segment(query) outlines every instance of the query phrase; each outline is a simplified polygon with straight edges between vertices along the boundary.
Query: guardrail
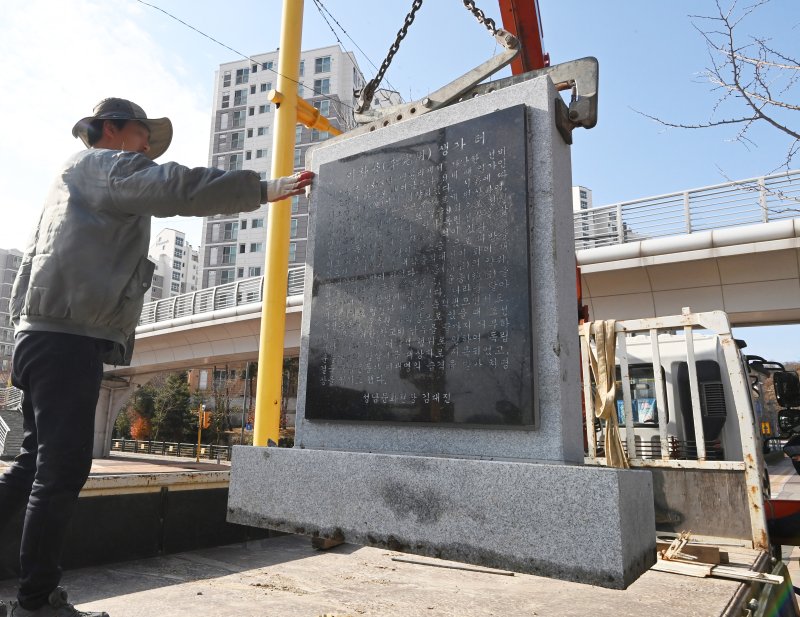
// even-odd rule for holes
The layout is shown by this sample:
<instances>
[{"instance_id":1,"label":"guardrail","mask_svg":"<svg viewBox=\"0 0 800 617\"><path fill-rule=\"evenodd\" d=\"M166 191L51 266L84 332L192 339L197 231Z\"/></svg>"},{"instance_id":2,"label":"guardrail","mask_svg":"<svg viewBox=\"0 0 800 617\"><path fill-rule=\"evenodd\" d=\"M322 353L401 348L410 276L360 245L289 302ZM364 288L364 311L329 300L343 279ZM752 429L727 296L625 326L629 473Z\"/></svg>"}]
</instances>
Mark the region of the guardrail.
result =
<instances>
[{"instance_id":1,"label":"guardrail","mask_svg":"<svg viewBox=\"0 0 800 617\"><path fill-rule=\"evenodd\" d=\"M200 290L147 303L143 307L139 326L187 316L261 302L265 276L259 276ZM305 265L289 268L288 279L287 296L302 295L304 286Z\"/></svg>"},{"instance_id":2,"label":"guardrail","mask_svg":"<svg viewBox=\"0 0 800 617\"><path fill-rule=\"evenodd\" d=\"M740 226L800 217L800 169L786 172L618 203L574 212L574 230L577 250L625 243L660 237L681 235L727 227Z\"/></svg>"},{"instance_id":3,"label":"guardrail","mask_svg":"<svg viewBox=\"0 0 800 617\"><path fill-rule=\"evenodd\" d=\"M0 409L18 409L21 407L23 392L15 387L9 387L7 388L0 388Z\"/></svg>"},{"instance_id":4,"label":"guardrail","mask_svg":"<svg viewBox=\"0 0 800 617\"><path fill-rule=\"evenodd\" d=\"M5 449L5 445L6 439L10 431L10 427L6 424L2 418L0 418L0 456L4 453Z\"/></svg>"},{"instance_id":5,"label":"guardrail","mask_svg":"<svg viewBox=\"0 0 800 617\"><path fill-rule=\"evenodd\" d=\"M575 243L577 250L632 242L651 238L689 234L701 231L800 217L800 169L783 173L737 181L635 200L574 212ZM140 326L262 301L264 277L260 276L159 300L145 304L139 322ZM289 268L287 296L303 295L305 265Z\"/></svg>"},{"instance_id":6,"label":"guardrail","mask_svg":"<svg viewBox=\"0 0 800 617\"><path fill-rule=\"evenodd\" d=\"M123 439L112 439L111 452L123 452L141 454L195 458L198 454L198 443L192 443ZM208 444L200 444L200 459L231 461L231 447Z\"/></svg>"}]
</instances>

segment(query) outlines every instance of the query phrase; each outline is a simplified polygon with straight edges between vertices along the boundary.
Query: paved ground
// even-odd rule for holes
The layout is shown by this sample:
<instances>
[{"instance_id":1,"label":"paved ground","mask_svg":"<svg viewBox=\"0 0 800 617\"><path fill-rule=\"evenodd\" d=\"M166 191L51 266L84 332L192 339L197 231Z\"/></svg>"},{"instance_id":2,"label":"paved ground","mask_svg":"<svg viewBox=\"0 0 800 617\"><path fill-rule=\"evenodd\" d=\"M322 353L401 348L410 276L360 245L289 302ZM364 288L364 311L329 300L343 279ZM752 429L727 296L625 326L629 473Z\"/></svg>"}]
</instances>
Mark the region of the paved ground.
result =
<instances>
[{"instance_id":1,"label":"paved ground","mask_svg":"<svg viewBox=\"0 0 800 617\"><path fill-rule=\"evenodd\" d=\"M163 473L189 471L230 471L230 463L223 461L219 463L204 461L197 463L194 458L160 456L154 455L140 455L112 452L108 459L94 459L91 470L91 476L142 474ZM0 471L11 462L8 461L0 461Z\"/></svg>"},{"instance_id":2,"label":"paved ground","mask_svg":"<svg viewBox=\"0 0 800 617\"><path fill-rule=\"evenodd\" d=\"M358 617L363 616L388 617L556 617L638 617L657 613L660 617L717 615L738 584L718 579L699 579L651 571L623 592L523 575L508 576L474 568L448 569L439 566L459 564L404 555L383 550L344 545L327 552L314 552L307 537L285 536L267 540L66 572L63 582L83 609L107 610L113 617L196 617L203 614L218 617ZM140 461L127 456L98 462L92 473L149 473L174 467L184 471L196 463L190 460ZM800 479L787 460L770 467L774 495L800 497ZM0 598L8 598L14 593L14 580L0 581ZM793 579L800 582L797 553L792 559ZM396 558L414 559L425 564L399 562ZM731 550L732 561L738 556Z\"/></svg>"},{"instance_id":3,"label":"paved ground","mask_svg":"<svg viewBox=\"0 0 800 617\"><path fill-rule=\"evenodd\" d=\"M795 500L800 500L800 476L796 472L789 458L784 458L778 463L769 467L772 495L777 498ZM800 586L800 547L783 547L783 557L788 566L791 577L796 586Z\"/></svg>"}]
</instances>

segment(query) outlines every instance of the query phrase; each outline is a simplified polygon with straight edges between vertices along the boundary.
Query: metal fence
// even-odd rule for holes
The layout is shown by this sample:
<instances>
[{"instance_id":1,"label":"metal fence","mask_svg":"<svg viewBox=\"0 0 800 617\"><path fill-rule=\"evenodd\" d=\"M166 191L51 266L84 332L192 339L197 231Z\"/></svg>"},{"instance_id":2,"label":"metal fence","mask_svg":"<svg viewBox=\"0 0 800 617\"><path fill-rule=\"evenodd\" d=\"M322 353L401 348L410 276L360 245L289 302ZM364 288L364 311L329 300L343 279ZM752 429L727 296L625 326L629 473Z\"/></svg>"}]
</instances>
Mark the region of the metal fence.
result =
<instances>
[{"instance_id":1,"label":"metal fence","mask_svg":"<svg viewBox=\"0 0 800 617\"><path fill-rule=\"evenodd\" d=\"M264 277L260 276L229 283L147 303L143 307L139 325L145 325L188 316L230 308L262 301ZM305 265L289 268L287 295L290 296L303 294Z\"/></svg>"},{"instance_id":2,"label":"metal fence","mask_svg":"<svg viewBox=\"0 0 800 617\"><path fill-rule=\"evenodd\" d=\"M198 443L191 443L135 440L131 439L112 439L111 452L119 452L165 456L196 458L198 454ZM210 460L220 460L231 461L231 447L207 444L200 444L200 458Z\"/></svg>"},{"instance_id":3,"label":"metal fence","mask_svg":"<svg viewBox=\"0 0 800 617\"><path fill-rule=\"evenodd\" d=\"M0 455L4 455L6 439L10 432L10 427L0 417Z\"/></svg>"},{"instance_id":4,"label":"metal fence","mask_svg":"<svg viewBox=\"0 0 800 617\"><path fill-rule=\"evenodd\" d=\"M576 250L633 242L653 238L689 234L721 228L760 223L800 217L800 170L731 182L574 212L574 226ZM199 314L261 302L264 279L262 275L144 304L139 325L146 325ZM287 296L303 295L305 265L289 268Z\"/></svg>"},{"instance_id":5,"label":"metal fence","mask_svg":"<svg viewBox=\"0 0 800 617\"><path fill-rule=\"evenodd\" d=\"M688 234L715 229L776 221L800 216L800 169L778 174L736 181L573 212L576 250L619 244L660 237Z\"/></svg>"},{"instance_id":6,"label":"metal fence","mask_svg":"<svg viewBox=\"0 0 800 617\"><path fill-rule=\"evenodd\" d=\"M19 409L22 402L22 391L14 387L9 387L7 388L0 388L0 409Z\"/></svg>"}]
</instances>

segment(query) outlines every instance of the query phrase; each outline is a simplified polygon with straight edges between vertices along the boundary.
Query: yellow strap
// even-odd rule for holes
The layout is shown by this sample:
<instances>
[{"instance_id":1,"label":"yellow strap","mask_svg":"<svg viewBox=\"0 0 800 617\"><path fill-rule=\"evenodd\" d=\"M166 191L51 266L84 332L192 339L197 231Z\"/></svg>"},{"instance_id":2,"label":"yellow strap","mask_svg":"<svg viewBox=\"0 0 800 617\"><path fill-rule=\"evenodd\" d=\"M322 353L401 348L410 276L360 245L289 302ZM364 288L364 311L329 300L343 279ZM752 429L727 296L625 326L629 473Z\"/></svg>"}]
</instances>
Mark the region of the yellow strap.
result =
<instances>
[{"instance_id":1,"label":"yellow strap","mask_svg":"<svg viewBox=\"0 0 800 617\"><path fill-rule=\"evenodd\" d=\"M605 422L605 452L607 465L620 468L630 468L629 461L622 445L617 418L616 407L616 370L615 351L616 343L615 320L600 320L589 323L589 357L592 374L595 382L594 397L594 407L596 417Z\"/></svg>"}]
</instances>

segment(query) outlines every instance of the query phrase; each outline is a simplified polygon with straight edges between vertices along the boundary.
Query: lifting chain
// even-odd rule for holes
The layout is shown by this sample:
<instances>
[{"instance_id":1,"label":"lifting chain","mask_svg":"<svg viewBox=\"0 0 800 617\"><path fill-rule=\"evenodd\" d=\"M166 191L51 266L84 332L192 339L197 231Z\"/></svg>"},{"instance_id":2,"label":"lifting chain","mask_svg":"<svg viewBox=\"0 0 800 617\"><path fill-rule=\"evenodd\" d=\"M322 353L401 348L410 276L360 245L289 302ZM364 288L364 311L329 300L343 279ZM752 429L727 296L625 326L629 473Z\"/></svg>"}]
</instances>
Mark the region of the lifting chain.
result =
<instances>
[{"instance_id":1,"label":"lifting chain","mask_svg":"<svg viewBox=\"0 0 800 617\"><path fill-rule=\"evenodd\" d=\"M478 22L486 26L486 28L490 31L492 35L496 35L497 31L497 28L493 19L487 18L482 10L476 7L474 0L463 0L464 6L474 15Z\"/></svg>"},{"instance_id":2,"label":"lifting chain","mask_svg":"<svg viewBox=\"0 0 800 617\"><path fill-rule=\"evenodd\" d=\"M356 108L356 112L362 112L368 108L378 86L381 82L385 73L388 69L394 56L399 49L400 44L407 34L408 29L415 19L415 13L422 7L423 0L413 0L412 6L410 11L405 18L404 24L398 32L395 40L391 46L388 53L376 75L372 80L365 85L360 94L358 104Z\"/></svg>"},{"instance_id":3,"label":"lifting chain","mask_svg":"<svg viewBox=\"0 0 800 617\"><path fill-rule=\"evenodd\" d=\"M391 63L394 56L399 49L400 44L407 34L409 28L414 21L416 12L421 8L423 0L413 0L411 9L405 18L405 20L375 77L365 85L359 94L358 102L355 111L362 114L368 108L375 92L382 80ZM478 22L486 27L492 35L496 36L498 31L493 19L487 17L482 10L476 7L474 0L462 0L465 7L474 15Z\"/></svg>"}]
</instances>

